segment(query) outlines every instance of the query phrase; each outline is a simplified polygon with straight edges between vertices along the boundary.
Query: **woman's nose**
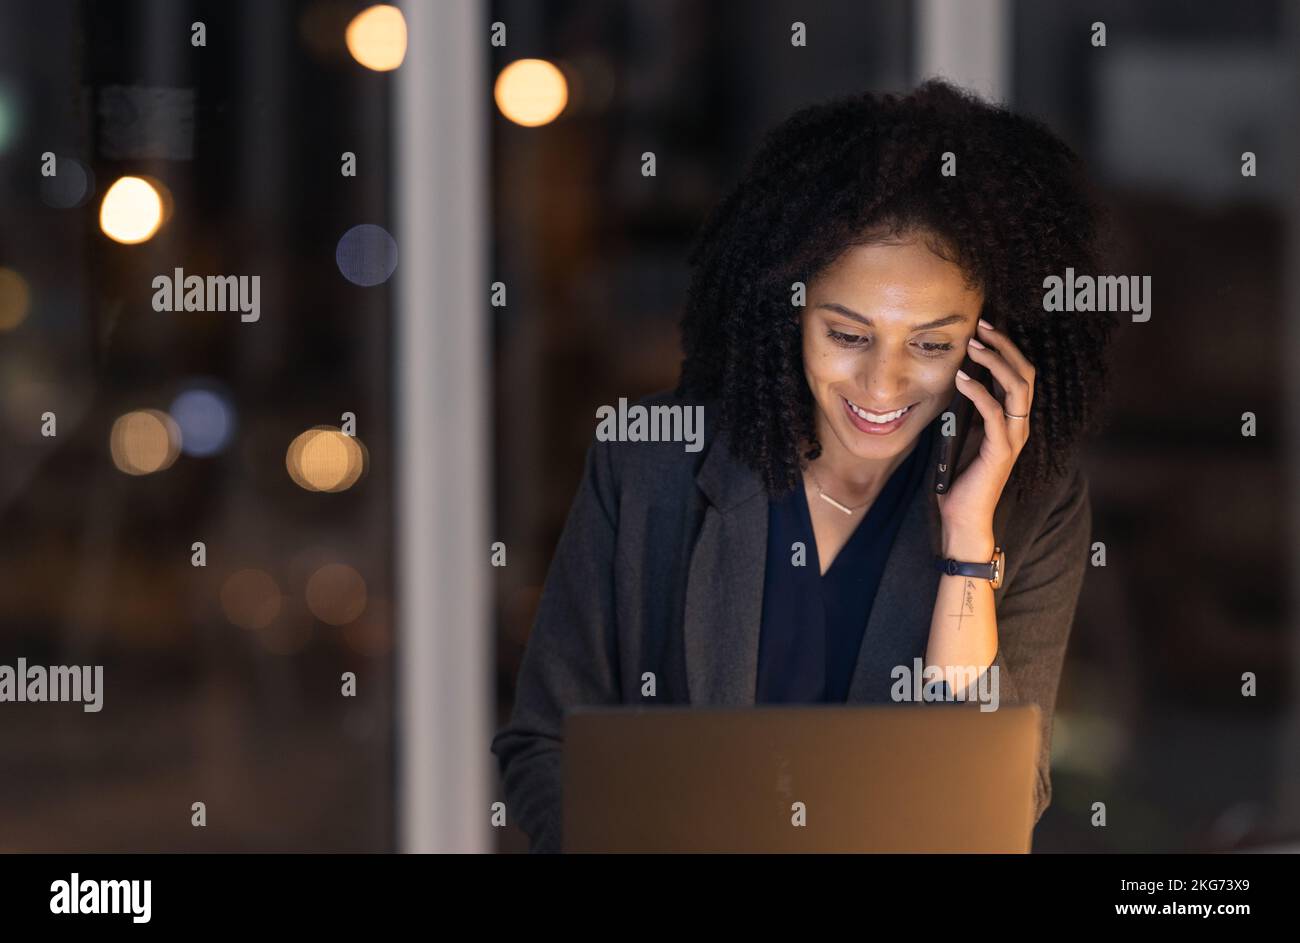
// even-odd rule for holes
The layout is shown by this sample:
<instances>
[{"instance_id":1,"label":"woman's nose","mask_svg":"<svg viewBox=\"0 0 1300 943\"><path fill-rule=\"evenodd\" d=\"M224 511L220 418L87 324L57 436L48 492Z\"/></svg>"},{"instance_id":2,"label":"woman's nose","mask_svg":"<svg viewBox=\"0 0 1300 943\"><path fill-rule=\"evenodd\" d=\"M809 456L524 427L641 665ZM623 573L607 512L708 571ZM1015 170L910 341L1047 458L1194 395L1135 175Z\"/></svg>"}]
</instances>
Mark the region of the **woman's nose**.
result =
<instances>
[{"instance_id":1,"label":"woman's nose","mask_svg":"<svg viewBox=\"0 0 1300 943\"><path fill-rule=\"evenodd\" d=\"M909 386L906 375L906 366L900 357L882 354L877 356L864 358L856 379L858 387L866 394L869 404L891 406L896 405L901 394Z\"/></svg>"}]
</instances>

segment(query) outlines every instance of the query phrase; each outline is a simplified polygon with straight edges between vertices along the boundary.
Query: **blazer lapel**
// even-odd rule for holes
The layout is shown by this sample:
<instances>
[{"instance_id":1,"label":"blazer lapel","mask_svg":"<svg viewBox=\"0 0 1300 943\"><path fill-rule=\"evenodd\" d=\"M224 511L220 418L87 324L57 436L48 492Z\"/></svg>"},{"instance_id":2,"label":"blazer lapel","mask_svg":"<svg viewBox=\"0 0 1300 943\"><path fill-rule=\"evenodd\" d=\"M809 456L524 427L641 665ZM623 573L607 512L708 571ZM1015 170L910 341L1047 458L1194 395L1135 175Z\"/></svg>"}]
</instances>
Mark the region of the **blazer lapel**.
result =
<instances>
[{"instance_id":1,"label":"blazer lapel","mask_svg":"<svg viewBox=\"0 0 1300 943\"><path fill-rule=\"evenodd\" d=\"M766 558L769 501L759 475L732 457L724 434L715 436L695 481L709 502L690 562L684 614L684 637L689 702L694 705L753 706L756 696L758 649Z\"/></svg>"}]
</instances>

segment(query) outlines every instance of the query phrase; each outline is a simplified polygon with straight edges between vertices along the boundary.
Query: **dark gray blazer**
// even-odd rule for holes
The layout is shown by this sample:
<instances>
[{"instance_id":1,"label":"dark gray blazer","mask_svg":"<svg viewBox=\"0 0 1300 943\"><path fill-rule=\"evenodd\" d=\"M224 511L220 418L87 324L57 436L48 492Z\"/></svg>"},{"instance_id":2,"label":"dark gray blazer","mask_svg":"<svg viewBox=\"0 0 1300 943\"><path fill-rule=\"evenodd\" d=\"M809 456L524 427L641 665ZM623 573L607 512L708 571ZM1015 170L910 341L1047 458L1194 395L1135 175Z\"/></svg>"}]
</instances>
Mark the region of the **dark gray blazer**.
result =
<instances>
[{"instance_id":1,"label":"dark gray blazer","mask_svg":"<svg viewBox=\"0 0 1300 943\"><path fill-rule=\"evenodd\" d=\"M712 429L717 411L706 404L704 448L692 454L679 442L592 442L581 482L554 555L518 677L514 713L490 745L500 764L508 814L530 837L533 851L559 851L561 842L561 755L564 711L573 705L670 704L753 706L767 544L768 499L759 476L732 456L725 436ZM1032 502L1018 503L1008 488L996 510L993 533L1006 554L1005 581L995 593L999 641L999 704L1037 703L1044 718L1034 821L1049 804L1051 727L1059 676L1088 557L1091 517L1087 478L1079 469ZM924 654L940 579L932 561L941 550L941 525L931 472L909 506L885 566L851 682L849 703L889 702L890 671ZM959 470L977 455L979 436L973 432L958 463ZM642 673L655 672L656 698L642 698ZM641 403L694 405L662 393Z\"/></svg>"}]
</instances>

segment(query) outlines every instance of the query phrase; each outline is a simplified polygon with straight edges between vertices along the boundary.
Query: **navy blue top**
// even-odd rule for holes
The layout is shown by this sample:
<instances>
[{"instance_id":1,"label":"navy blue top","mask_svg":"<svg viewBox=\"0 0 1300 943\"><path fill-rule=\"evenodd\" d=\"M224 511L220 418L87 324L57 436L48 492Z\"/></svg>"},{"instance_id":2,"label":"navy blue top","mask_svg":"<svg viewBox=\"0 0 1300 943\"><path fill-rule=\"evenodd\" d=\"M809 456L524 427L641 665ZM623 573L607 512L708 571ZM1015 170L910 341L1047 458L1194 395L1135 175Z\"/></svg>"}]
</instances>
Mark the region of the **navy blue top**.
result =
<instances>
[{"instance_id":1,"label":"navy blue top","mask_svg":"<svg viewBox=\"0 0 1300 943\"><path fill-rule=\"evenodd\" d=\"M770 499L768 536L756 697L756 703L786 703L845 702L879 581L906 508L928 469L931 437L926 428L909 455L892 474L856 529L822 576L804 487L800 484L783 497ZM796 540L806 547L804 566L794 565Z\"/></svg>"}]
</instances>

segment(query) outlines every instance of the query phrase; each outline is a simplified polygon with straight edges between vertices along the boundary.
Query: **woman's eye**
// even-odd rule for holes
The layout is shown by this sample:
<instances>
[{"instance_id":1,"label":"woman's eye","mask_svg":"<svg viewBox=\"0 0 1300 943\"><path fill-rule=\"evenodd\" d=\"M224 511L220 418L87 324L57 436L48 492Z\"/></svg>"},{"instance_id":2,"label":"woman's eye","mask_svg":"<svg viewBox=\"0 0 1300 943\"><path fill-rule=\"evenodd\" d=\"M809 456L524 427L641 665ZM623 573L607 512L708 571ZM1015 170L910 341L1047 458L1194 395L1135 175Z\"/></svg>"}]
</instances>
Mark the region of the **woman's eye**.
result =
<instances>
[{"instance_id":1,"label":"woman's eye","mask_svg":"<svg viewBox=\"0 0 1300 943\"><path fill-rule=\"evenodd\" d=\"M953 349L953 345L950 343L926 342L921 342L920 347L932 356L940 356L944 353Z\"/></svg>"},{"instance_id":2,"label":"woman's eye","mask_svg":"<svg viewBox=\"0 0 1300 943\"><path fill-rule=\"evenodd\" d=\"M869 340L865 336L846 333L829 328L826 335L841 346L852 347L860 346ZM933 342L920 342L919 346L927 356L936 357L942 356L953 349L953 345L949 343Z\"/></svg>"}]
</instances>

